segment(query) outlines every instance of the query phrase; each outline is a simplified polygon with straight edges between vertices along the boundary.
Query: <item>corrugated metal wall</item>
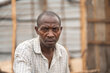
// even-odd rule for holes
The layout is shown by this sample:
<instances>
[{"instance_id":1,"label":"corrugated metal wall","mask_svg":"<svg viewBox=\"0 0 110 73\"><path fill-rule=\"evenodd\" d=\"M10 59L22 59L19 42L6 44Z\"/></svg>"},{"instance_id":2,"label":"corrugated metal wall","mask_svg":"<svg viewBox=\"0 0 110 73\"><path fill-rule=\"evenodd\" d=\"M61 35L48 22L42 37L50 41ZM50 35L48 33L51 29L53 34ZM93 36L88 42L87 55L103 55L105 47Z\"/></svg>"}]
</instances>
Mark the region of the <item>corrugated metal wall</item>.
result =
<instances>
[{"instance_id":1,"label":"corrugated metal wall","mask_svg":"<svg viewBox=\"0 0 110 73\"><path fill-rule=\"evenodd\" d=\"M69 50L71 57L80 57L81 44L80 37L80 0L71 0L74 2L69 2L69 0L47 0L46 4L46 10L50 10L55 12L61 17L62 21L63 31L60 38L59 43L60 43L69 49ZM20 0L16 2L17 24L17 41L17 45L22 42L28 39L30 39L37 36L35 31L34 28L34 27L36 23L36 19L39 14L43 11L43 7L45 6L42 2L45 0ZM11 56L12 40L12 28L11 11L11 4L9 4L9 5L1 7L0 8L0 19L1 17L0 24L0 43L3 45L0 45L0 56L4 57L3 55L7 55L5 54L8 53L9 57ZM6 58L7 56L5 57Z\"/></svg>"},{"instance_id":2,"label":"corrugated metal wall","mask_svg":"<svg viewBox=\"0 0 110 73\"><path fill-rule=\"evenodd\" d=\"M12 27L11 14L11 5L6 5L8 6L0 7L0 59L3 60L11 58L11 54L12 42Z\"/></svg>"}]
</instances>

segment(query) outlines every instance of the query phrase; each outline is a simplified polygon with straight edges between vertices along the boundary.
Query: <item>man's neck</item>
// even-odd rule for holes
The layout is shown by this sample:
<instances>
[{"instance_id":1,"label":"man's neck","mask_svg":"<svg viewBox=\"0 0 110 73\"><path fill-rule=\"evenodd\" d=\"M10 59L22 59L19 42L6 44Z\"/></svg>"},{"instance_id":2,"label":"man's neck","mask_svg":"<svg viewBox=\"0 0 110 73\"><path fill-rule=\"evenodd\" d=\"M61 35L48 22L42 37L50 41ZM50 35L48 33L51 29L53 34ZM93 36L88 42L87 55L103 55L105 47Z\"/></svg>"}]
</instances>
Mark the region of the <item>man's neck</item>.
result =
<instances>
[{"instance_id":1,"label":"man's neck","mask_svg":"<svg viewBox=\"0 0 110 73\"><path fill-rule=\"evenodd\" d=\"M46 47L45 45L41 44L40 43L41 49L41 50L43 54L48 60L49 64L49 69L50 67L53 56L55 48L56 47Z\"/></svg>"},{"instance_id":2,"label":"man's neck","mask_svg":"<svg viewBox=\"0 0 110 73\"><path fill-rule=\"evenodd\" d=\"M44 53L50 54L50 53L54 52L55 47L45 47L41 46L41 51Z\"/></svg>"}]
</instances>

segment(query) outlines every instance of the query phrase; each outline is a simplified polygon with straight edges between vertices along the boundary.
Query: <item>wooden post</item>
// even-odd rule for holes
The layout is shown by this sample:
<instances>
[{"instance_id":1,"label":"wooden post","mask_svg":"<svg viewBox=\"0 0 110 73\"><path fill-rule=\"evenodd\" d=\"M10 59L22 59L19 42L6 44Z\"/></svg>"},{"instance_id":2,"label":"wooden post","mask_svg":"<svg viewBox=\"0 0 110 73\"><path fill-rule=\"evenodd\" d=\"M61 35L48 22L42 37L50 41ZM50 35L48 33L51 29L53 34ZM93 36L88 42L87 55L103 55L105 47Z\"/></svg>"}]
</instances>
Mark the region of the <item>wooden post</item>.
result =
<instances>
[{"instance_id":1,"label":"wooden post","mask_svg":"<svg viewBox=\"0 0 110 73\"><path fill-rule=\"evenodd\" d=\"M110 20L110 0L105 0L105 6L106 18L108 20ZM110 46L106 46L109 48L106 48L106 58L107 62L106 60L107 65L106 63L107 66L106 66L108 69L108 73L110 73L110 52L109 54L110 50ZM110 42L110 21L109 23L105 23L107 24L106 27L106 33L105 31L106 35L106 40L104 41L109 42Z\"/></svg>"},{"instance_id":2,"label":"wooden post","mask_svg":"<svg viewBox=\"0 0 110 73\"><path fill-rule=\"evenodd\" d=\"M105 19L105 6L104 6L104 0L93 0L93 3L94 3L94 17L95 19ZM106 62L104 61L104 58L102 56L104 56L104 54L100 54L101 51L102 51L103 48L96 44L95 46L95 52L96 54L95 55L97 56L95 57L96 59L95 60L96 60L96 68L99 69L103 73L106 72L106 66L104 67L104 64L106 65ZM103 42L105 41L106 38L105 31L106 30L105 23L96 23L94 25L95 38L94 39L95 39L95 41L102 41ZM102 5L100 6L100 4ZM103 59L102 61L101 59ZM104 53L104 50L103 53ZM101 63L102 62L102 63ZM103 65L103 66L102 65ZM102 67L101 67L102 66ZM102 71L103 70L103 71ZM105 70L105 71L104 71Z\"/></svg>"},{"instance_id":3,"label":"wooden post","mask_svg":"<svg viewBox=\"0 0 110 73\"><path fill-rule=\"evenodd\" d=\"M43 7L43 11L46 11L47 9L47 0L44 0L43 3L44 4Z\"/></svg>"},{"instance_id":4,"label":"wooden post","mask_svg":"<svg viewBox=\"0 0 110 73\"><path fill-rule=\"evenodd\" d=\"M95 56L96 54L95 58L96 64L96 69L100 69L100 64L99 66L100 62L99 59L100 61L99 57L99 48L97 44L95 44ZM97 41L97 36L98 38L97 33L97 26L98 25L94 24L94 31L95 35L94 36L94 40ZM96 12L96 0L93 0L94 4L94 18L97 18L96 15L97 17Z\"/></svg>"},{"instance_id":5,"label":"wooden post","mask_svg":"<svg viewBox=\"0 0 110 73\"><path fill-rule=\"evenodd\" d=\"M34 31L33 33L34 29L34 25L35 23L34 19L35 15L34 17L35 11L35 5L34 7L35 3L34 5L34 0L31 0L31 14L32 24L31 28L32 26L32 37L34 37Z\"/></svg>"},{"instance_id":6,"label":"wooden post","mask_svg":"<svg viewBox=\"0 0 110 73\"><path fill-rule=\"evenodd\" d=\"M84 52L84 55L82 56L83 70L86 70L86 55L85 51L87 48L87 35L86 37L87 34L86 29L87 31L86 26L87 28L86 23L86 8L85 4L86 0L80 0L80 5L81 11L80 15L81 13L81 21L80 19L81 25L81 49L82 47L81 53L83 54Z\"/></svg>"},{"instance_id":7,"label":"wooden post","mask_svg":"<svg viewBox=\"0 0 110 73\"><path fill-rule=\"evenodd\" d=\"M65 1L63 0L61 0L61 18L64 19L63 21L62 19L63 22L64 27L63 25L63 27L64 31L63 29L63 33L64 36L65 35L64 37L63 35L63 39L62 39L63 41L63 45L66 46L66 28L65 23Z\"/></svg>"},{"instance_id":8,"label":"wooden post","mask_svg":"<svg viewBox=\"0 0 110 73\"><path fill-rule=\"evenodd\" d=\"M12 8L12 18L13 28L12 41L12 73L13 71L13 66L14 56L16 44L16 0L11 0Z\"/></svg>"}]
</instances>

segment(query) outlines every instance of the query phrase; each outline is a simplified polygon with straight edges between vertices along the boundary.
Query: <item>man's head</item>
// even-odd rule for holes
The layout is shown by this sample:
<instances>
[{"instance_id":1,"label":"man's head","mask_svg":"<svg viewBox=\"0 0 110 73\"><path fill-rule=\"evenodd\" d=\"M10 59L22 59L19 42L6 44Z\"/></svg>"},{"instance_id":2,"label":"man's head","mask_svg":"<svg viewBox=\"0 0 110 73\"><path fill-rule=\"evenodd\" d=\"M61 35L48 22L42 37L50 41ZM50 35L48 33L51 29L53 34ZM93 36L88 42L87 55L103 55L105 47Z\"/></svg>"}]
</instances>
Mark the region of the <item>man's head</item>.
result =
<instances>
[{"instance_id":1,"label":"man's head","mask_svg":"<svg viewBox=\"0 0 110 73\"><path fill-rule=\"evenodd\" d=\"M46 47L51 47L49 48L54 47L55 47L55 45L59 38L61 31L62 30L60 17L55 13L50 11L45 11L47 12L44 12L38 16L37 23L37 27L35 27L37 33L40 37L40 41L41 45L45 46Z\"/></svg>"},{"instance_id":2,"label":"man's head","mask_svg":"<svg viewBox=\"0 0 110 73\"><path fill-rule=\"evenodd\" d=\"M51 11L46 11L42 13L38 16L37 21L37 26L38 26L42 23L41 20L44 15L45 17L45 15L54 17L55 16L58 18L60 26L61 24L61 20L59 16L55 13Z\"/></svg>"}]
</instances>

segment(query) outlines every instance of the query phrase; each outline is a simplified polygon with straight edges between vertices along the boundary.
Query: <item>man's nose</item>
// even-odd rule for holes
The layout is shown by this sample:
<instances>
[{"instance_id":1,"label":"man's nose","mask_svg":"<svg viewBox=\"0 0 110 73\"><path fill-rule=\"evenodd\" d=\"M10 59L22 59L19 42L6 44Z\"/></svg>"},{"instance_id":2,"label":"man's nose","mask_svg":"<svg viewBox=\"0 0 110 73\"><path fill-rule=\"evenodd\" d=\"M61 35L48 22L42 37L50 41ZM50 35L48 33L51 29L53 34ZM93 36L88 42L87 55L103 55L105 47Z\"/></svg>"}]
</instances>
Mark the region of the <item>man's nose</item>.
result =
<instances>
[{"instance_id":1,"label":"man's nose","mask_svg":"<svg viewBox=\"0 0 110 73\"><path fill-rule=\"evenodd\" d=\"M52 31L53 30L49 30L47 36L50 37L54 37L54 35Z\"/></svg>"}]
</instances>

